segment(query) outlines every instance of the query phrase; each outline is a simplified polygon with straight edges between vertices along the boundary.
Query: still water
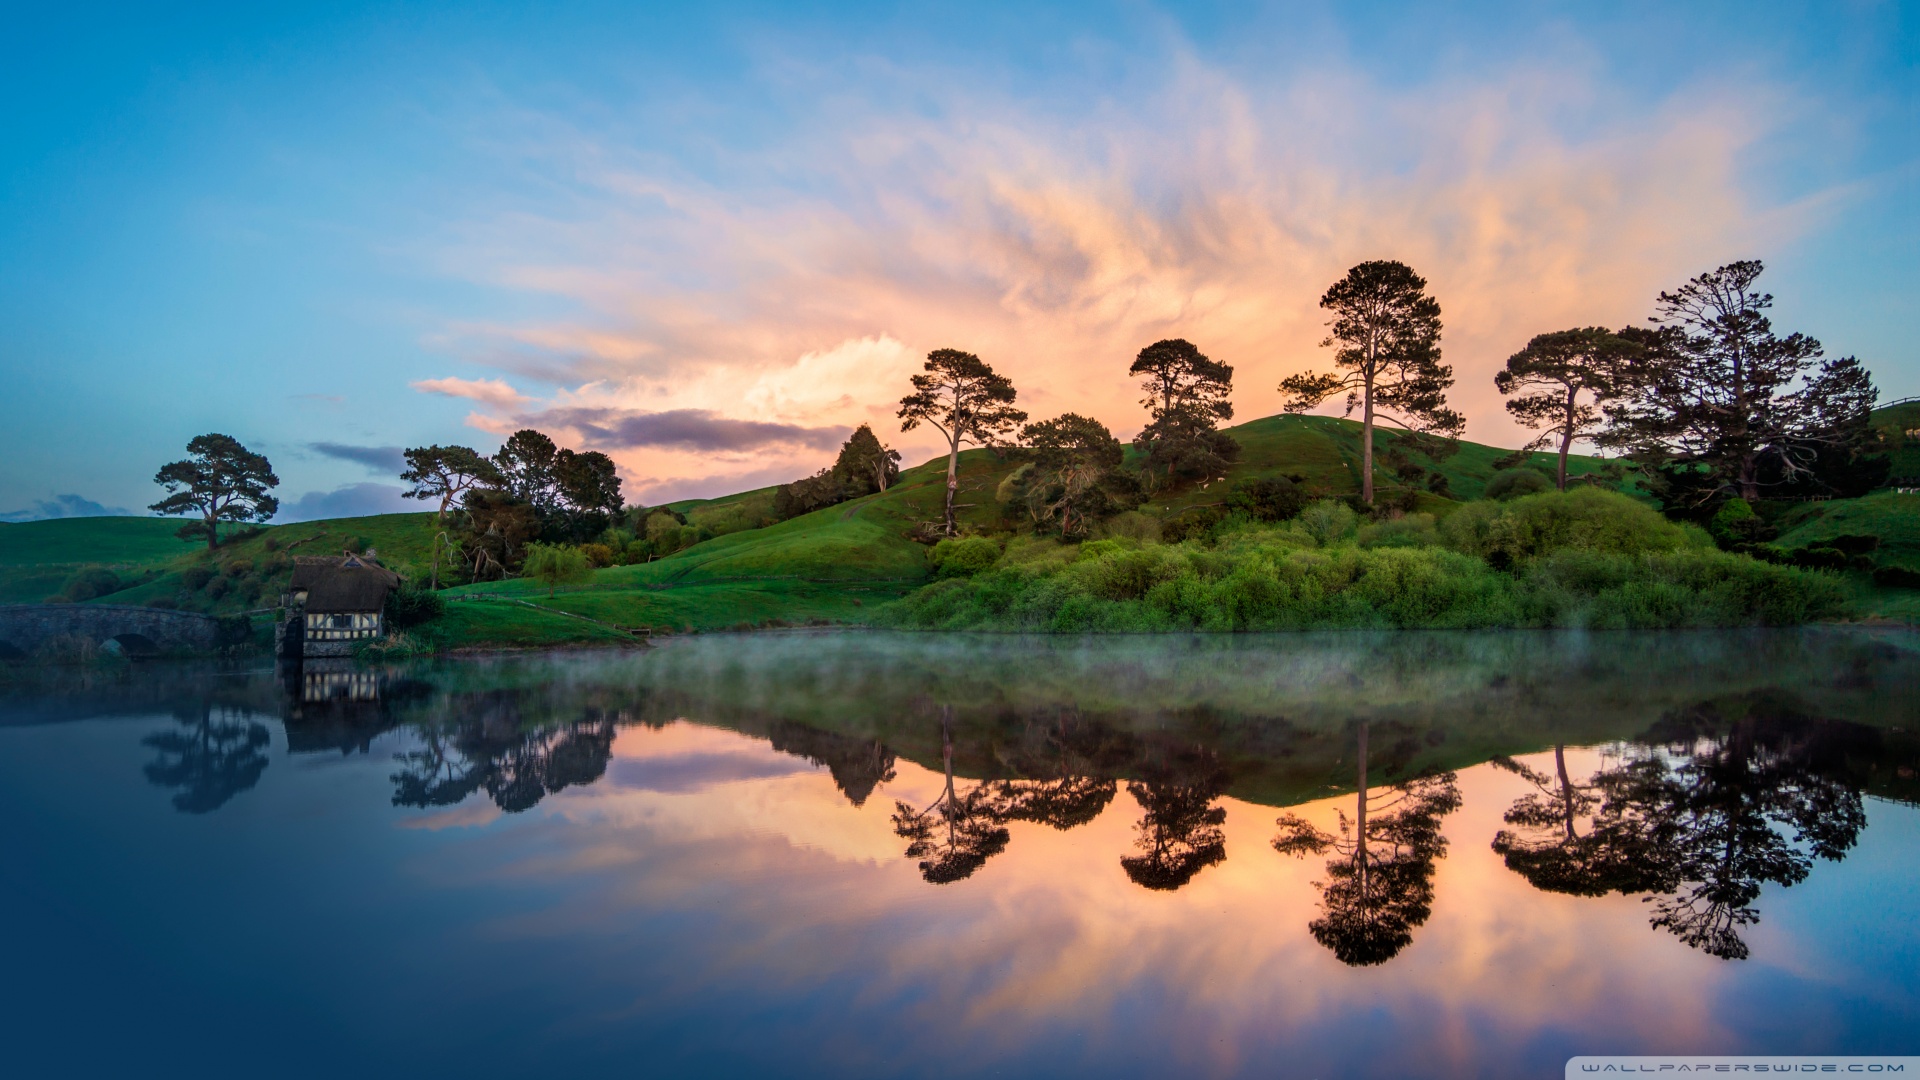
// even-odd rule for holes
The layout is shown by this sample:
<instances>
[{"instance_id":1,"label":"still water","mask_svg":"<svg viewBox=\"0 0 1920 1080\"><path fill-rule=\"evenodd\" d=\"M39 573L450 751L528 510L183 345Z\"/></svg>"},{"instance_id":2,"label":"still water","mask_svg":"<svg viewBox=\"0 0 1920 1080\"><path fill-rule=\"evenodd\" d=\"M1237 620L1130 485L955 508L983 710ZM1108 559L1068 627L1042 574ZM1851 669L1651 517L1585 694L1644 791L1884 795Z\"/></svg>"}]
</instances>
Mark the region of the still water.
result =
<instances>
[{"instance_id":1,"label":"still water","mask_svg":"<svg viewBox=\"0 0 1920 1080\"><path fill-rule=\"evenodd\" d=\"M1908 633L1817 630L1748 633L1311 635L1077 640L830 633L700 636L627 653L520 656L385 668L273 673L155 665L88 671L9 670L0 682L0 910L9 929L0 1013L6 1075L378 1076L679 1075L876 1076L1558 1076L1567 1056L1588 1053L1920 1053L1920 644Z\"/></svg>"}]
</instances>

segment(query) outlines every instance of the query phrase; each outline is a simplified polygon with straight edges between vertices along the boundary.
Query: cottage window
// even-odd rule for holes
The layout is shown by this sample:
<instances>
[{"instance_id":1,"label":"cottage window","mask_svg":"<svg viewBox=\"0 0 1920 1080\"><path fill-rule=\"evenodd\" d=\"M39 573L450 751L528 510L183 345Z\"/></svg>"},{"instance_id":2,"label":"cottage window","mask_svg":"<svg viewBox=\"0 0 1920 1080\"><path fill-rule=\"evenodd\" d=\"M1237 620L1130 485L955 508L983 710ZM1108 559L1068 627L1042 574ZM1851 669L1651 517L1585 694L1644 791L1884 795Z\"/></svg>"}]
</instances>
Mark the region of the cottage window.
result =
<instances>
[{"instance_id":1,"label":"cottage window","mask_svg":"<svg viewBox=\"0 0 1920 1080\"><path fill-rule=\"evenodd\" d=\"M353 625L353 616L345 614L337 614L332 616L331 625L335 628L351 628Z\"/></svg>"}]
</instances>

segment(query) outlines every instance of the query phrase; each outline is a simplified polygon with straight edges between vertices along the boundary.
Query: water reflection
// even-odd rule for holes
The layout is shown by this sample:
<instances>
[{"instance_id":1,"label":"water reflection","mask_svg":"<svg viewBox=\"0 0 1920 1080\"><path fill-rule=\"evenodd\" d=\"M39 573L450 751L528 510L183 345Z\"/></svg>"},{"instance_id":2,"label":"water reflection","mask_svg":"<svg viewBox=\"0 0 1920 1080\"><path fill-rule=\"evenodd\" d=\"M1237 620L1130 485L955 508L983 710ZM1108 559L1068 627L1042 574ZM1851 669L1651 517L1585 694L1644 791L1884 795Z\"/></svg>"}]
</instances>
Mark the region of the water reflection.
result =
<instances>
[{"instance_id":1,"label":"water reflection","mask_svg":"<svg viewBox=\"0 0 1920 1080\"><path fill-rule=\"evenodd\" d=\"M498 692L468 696L457 720L449 724L429 723L417 727L419 747L397 755L403 768L393 775L393 805L422 808L454 805L481 790L505 813L529 810L547 796L571 786L590 784L604 776L611 758L616 726L613 717L593 716L554 724L528 725L519 695Z\"/></svg>"},{"instance_id":2,"label":"water reflection","mask_svg":"<svg viewBox=\"0 0 1920 1080\"><path fill-rule=\"evenodd\" d=\"M1322 914L1308 925L1314 938L1350 967L1384 964L1412 942L1413 930L1425 923L1432 912L1435 862L1444 856L1447 842L1440 829L1441 819L1461 806L1456 775L1450 771L1404 779L1375 794L1369 769L1369 722L1357 724L1355 815L1339 810L1337 832L1323 831L1298 814L1281 814L1273 847L1283 855L1335 854L1326 864L1327 881L1314 883L1322 892Z\"/></svg>"},{"instance_id":3,"label":"water reflection","mask_svg":"<svg viewBox=\"0 0 1920 1080\"><path fill-rule=\"evenodd\" d=\"M1567 774L1563 747L1555 747L1556 775L1551 778L1506 760L1499 764L1528 778L1538 790L1516 802L1505 818L1518 829L1500 831L1492 845L1510 867L1540 889L1592 896L1613 892L1644 894L1652 907L1651 923L1710 955L1743 960L1750 952L1739 930L1760 921L1755 903L1764 884L1791 886L1806 879L1815 859L1838 861L1854 846L1866 821L1857 762L1879 755L1882 734L1868 726L1810 716L1798 704L1775 693L1763 693L1708 701L1668 714L1616 754L1587 782L1576 785Z\"/></svg>"},{"instance_id":4,"label":"water reflection","mask_svg":"<svg viewBox=\"0 0 1920 1080\"><path fill-rule=\"evenodd\" d=\"M12 696L0 710L37 700L40 717L168 707L173 724L142 739L157 755L144 771L182 813L211 813L260 783L271 757L270 713L279 711L289 753L386 754L392 805L433 810L480 798L509 814L608 778L621 730L689 720L739 731L827 773L850 813L881 799L900 852L929 884L949 886L980 876L1022 838L1020 823L1064 832L1088 827L1111 809L1122 786L1138 810L1128 846L1102 841L1133 886L1163 894L1186 889L1228 860L1227 798L1284 809L1338 798L1342 805L1282 813L1271 846L1283 857L1323 856L1310 935L1346 965L1379 965L1399 956L1431 917L1447 819L1462 805L1457 770L1487 762L1526 783L1491 843L1506 868L1540 891L1585 897L1644 896L1652 925L1715 957L1745 958L1766 885L1790 886L1854 848L1865 822L1864 792L1913 799L1915 738L1901 729L1919 667L1912 652L1870 635L1671 635L1416 635L1077 643L827 635L683 641L638 657L535 657L383 668L345 666L288 673L277 700L265 680L182 668L177 686L155 685L166 669ZM788 772L716 758L697 784L759 782ZM907 800L896 786L905 762L932 771L939 785ZM614 771L614 786L639 783L640 772ZM1262 846L1235 859L1275 858Z\"/></svg>"},{"instance_id":5,"label":"water reflection","mask_svg":"<svg viewBox=\"0 0 1920 1080\"><path fill-rule=\"evenodd\" d=\"M235 796L256 786L268 766L269 729L244 713L209 703L175 709L174 720L182 727L150 734L140 741L157 752L154 760L143 768L148 781L159 787L179 789L171 801L175 809L185 814L204 814L219 809Z\"/></svg>"}]
</instances>

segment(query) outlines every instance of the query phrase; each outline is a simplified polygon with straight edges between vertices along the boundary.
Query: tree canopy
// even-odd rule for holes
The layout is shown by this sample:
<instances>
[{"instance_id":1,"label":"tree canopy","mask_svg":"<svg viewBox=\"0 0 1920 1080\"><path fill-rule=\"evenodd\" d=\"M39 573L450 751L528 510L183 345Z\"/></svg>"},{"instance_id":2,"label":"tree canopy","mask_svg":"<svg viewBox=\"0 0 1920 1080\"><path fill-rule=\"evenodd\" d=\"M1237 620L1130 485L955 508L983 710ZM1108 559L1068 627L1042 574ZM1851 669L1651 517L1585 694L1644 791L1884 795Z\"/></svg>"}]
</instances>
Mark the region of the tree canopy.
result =
<instances>
[{"instance_id":1,"label":"tree canopy","mask_svg":"<svg viewBox=\"0 0 1920 1080\"><path fill-rule=\"evenodd\" d=\"M1749 259L1724 265L1659 296L1652 328L1633 335L1646 349L1643 359L1631 367L1621 403L1608 409L1609 422L1600 443L1636 454L1655 477L1657 492L1670 502L1700 507L1733 495L1751 501L1764 493L1822 485L1822 474L1855 462L1872 440L1869 414L1878 395L1867 372L1853 356L1825 361L1821 342L1800 333L1777 336L1767 315L1774 298L1754 288L1764 264Z\"/></svg>"},{"instance_id":2,"label":"tree canopy","mask_svg":"<svg viewBox=\"0 0 1920 1080\"><path fill-rule=\"evenodd\" d=\"M204 537L210 550L218 546L218 525L222 522L267 521L279 508L278 500L268 492L280 483L267 458L251 451L230 436L210 432L196 437L187 444L189 458L164 465L154 478L170 494L149 508L162 515L198 514L202 520L185 525L178 533L184 539Z\"/></svg>"},{"instance_id":3,"label":"tree canopy","mask_svg":"<svg viewBox=\"0 0 1920 1080\"><path fill-rule=\"evenodd\" d=\"M1129 368L1129 375L1139 376L1150 421L1134 441L1144 455L1143 470L1149 484L1177 477L1212 478L1220 476L1241 451L1238 442L1216 430L1219 423L1233 418L1230 397L1233 367L1213 361L1184 339L1165 339L1142 348Z\"/></svg>"},{"instance_id":4,"label":"tree canopy","mask_svg":"<svg viewBox=\"0 0 1920 1080\"><path fill-rule=\"evenodd\" d=\"M1525 347L1508 358L1505 368L1495 375L1495 387L1508 398L1504 408L1521 423L1541 433L1523 448L1527 453L1557 443L1556 487L1566 489L1568 456L1574 441L1596 435L1602 430L1602 405L1617 398L1624 390L1627 365L1645 351L1639 344L1599 326L1536 335Z\"/></svg>"},{"instance_id":5,"label":"tree canopy","mask_svg":"<svg viewBox=\"0 0 1920 1080\"><path fill-rule=\"evenodd\" d=\"M497 466L472 448L436 445L408 449L403 453L408 468L399 475L402 480L413 486L402 495L408 498L439 501L437 518L444 524L448 510L462 493L477 487L497 487L505 481Z\"/></svg>"},{"instance_id":6,"label":"tree canopy","mask_svg":"<svg viewBox=\"0 0 1920 1080\"><path fill-rule=\"evenodd\" d=\"M1324 293L1319 306L1333 313L1324 347L1335 346L1335 373L1301 373L1284 379L1279 386L1288 412L1302 412L1345 390L1347 412L1362 409L1362 499L1373 503L1373 431L1376 418L1387 419L1409 429L1457 438L1464 431L1464 419L1446 405L1446 392L1453 382L1451 367L1440 363L1441 310L1438 301L1426 293L1427 282L1402 262L1378 260L1359 263Z\"/></svg>"},{"instance_id":7,"label":"tree canopy","mask_svg":"<svg viewBox=\"0 0 1920 1080\"><path fill-rule=\"evenodd\" d=\"M1026 413L1012 406L1018 395L1014 385L974 354L952 349L936 349L928 354L924 373L911 376L913 392L902 398L898 414L904 431L911 431L924 422L939 431L949 442L949 454L943 530L948 537L956 534L955 502L958 485L958 454L963 445L988 446L1000 445L1028 418Z\"/></svg>"}]
</instances>

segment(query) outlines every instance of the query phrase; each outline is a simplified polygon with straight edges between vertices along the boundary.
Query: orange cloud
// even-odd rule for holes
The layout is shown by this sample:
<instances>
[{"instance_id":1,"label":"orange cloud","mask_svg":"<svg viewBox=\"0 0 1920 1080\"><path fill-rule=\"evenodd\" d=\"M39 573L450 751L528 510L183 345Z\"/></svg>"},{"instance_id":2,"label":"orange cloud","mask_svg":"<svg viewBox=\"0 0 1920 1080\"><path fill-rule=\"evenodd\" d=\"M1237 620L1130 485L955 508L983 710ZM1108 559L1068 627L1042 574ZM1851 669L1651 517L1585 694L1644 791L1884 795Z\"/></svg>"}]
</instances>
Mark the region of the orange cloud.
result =
<instances>
[{"instance_id":1,"label":"orange cloud","mask_svg":"<svg viewBox=\"0 0 1920 1080\"><path fill-rule=\"evenodd\" d=\"M520 393L503 379L473 380L452 377L411 382L410 387L421 392L472 400L499 408L511 408L533 400Z\"/></svg>"},{"instance_id":2,"label":"orange cloud","mask_svg":"<svg viewBox=\"0 0 1920 1080\"><path fill-rule=\"evenodd\" d=\"M565 219L507 215L472 224L446 264L503 286L569 297L584 317L450 326L443 339L456 351L501 367L562 374L567 404L648 411L696 409L746 421L818 426L870 422L917 461L935 446L897 433L892 409L919 357L935 346L974 350L1014 379L1030 413L1088 412L1128 436L1145 421L1125 367L1144 343L1181 336L1236 368L1236 407L1244 419L1278 411L1280 378L1326 362L1318 295L1352 263L1397 257L1427 276L1446 313L1445 348L1471 438L1513 446L1522 440L1491 385L1492 373L1534 333L1576 325L1620 325L1644 318L1656 291L1729 258L1762 254L1799 230L1810 206L1765 207L1746 192L1740 156L1766 133L1766 87L1689 87L1653 109L1623 104L1591 73L1552 64L1389 91L1336 71L1305 72L1273 85L1251 85L1184 58L1139 109L1104 106L1070 120L1037 114L1015 102L948 93L934 112L855 104L823 105L814 123L736 163L745 180L696 180L603 136L542 119L536 131L547 168L574 187ZM830 454L785 445L734 456L633 451L615 456L644 489L701 479L724 491L729 477L811 470Z\"/></svg>"}]
</instances>

